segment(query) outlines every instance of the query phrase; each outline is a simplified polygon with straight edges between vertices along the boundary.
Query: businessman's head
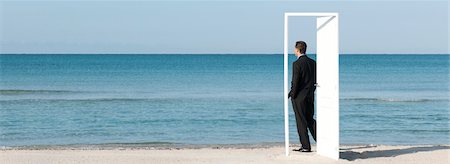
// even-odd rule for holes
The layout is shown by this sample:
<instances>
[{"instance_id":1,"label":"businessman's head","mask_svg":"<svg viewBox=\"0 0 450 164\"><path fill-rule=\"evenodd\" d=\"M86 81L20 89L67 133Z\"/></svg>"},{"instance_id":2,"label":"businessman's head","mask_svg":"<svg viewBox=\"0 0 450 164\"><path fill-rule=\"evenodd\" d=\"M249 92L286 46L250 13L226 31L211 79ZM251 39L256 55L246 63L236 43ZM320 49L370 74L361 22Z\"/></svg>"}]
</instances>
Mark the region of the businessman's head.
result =
<instances>
[{"instance_id":1,"label":"businessman's head","mask_svg":"<svg viewBox=\"0 0 450 164\"><path fill-rule=\"evenodd\" d=\"M306 42L302 41L297 41L295 46L295 50L294 51L296 56L300 56L302 54L306 54L307 45Z\"/></svg>"}]
</instances>

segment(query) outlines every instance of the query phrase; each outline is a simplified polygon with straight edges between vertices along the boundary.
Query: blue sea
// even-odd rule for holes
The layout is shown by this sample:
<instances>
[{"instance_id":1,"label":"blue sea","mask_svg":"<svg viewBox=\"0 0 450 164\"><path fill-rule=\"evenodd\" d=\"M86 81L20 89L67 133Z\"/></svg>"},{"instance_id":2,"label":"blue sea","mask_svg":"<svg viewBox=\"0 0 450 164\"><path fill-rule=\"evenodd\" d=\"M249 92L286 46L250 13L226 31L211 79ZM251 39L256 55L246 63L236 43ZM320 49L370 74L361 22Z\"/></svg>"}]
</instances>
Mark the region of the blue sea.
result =
<instances>
[{"instance_id":1,"label":"blue sea","mask_svg":"<svg viewBox=\"0 0 450 164\"><path fill-rule=\"evenodd\" d=\"M213 144L236 144L279 143L284 142L283 79L283 55L232 54L226 55L191 54L149 55L92 54L28 55L1 54L0 59L0 146L66 145L73 144L150 143ZM449 55L362 55L340 55L340 144L450 144ZM292 108L290 108L290 135L292 143L299 143ZM289 60L290 64L295 60L295 56L291 55Z\"/></svg>"}]
</instances>

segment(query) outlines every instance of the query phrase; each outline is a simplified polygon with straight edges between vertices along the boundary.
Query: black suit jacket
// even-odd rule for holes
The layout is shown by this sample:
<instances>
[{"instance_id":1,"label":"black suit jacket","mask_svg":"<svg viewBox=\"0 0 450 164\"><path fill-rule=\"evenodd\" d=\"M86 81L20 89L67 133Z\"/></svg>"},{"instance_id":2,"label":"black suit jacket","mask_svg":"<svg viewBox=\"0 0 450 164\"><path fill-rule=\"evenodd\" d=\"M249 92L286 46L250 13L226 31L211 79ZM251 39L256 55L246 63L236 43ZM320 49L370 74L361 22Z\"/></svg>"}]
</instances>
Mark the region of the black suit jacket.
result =
<instances>
[{"instance_id":1,"label":"black suit jacket","mask_svg":"<svg viewBox=\"0 0 450 164\"><path fill-rule=\"evenodd\" d=\"M314 97L315 86L316 82L316 62L312 59L305 55L301 55L293 64L293 72L291 86L291 90L288 95L294 99L300 98L298 99L303 100L308 97Z\"/></svg>"}]
</instances>

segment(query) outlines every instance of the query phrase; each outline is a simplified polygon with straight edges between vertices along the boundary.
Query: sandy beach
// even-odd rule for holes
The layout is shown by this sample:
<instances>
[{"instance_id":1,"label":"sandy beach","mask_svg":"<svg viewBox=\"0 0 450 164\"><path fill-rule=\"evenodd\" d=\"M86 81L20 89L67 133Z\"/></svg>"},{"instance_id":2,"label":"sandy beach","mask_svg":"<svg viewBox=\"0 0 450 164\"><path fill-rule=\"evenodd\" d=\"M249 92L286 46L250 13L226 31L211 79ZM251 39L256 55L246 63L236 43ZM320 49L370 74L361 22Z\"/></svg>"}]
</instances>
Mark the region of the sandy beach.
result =
<instances>
[{"instance_id":1,"label":"sandy beach","mask_svg":"<svg viewBox=\"0 0 450 164\"><path fill-rule=\"evenodd\" d=\"M341 146L340 160L334 160L319 156L315 152L311 153L306 153L292 152L288 158L284 154L284 148L279 145L274 145L265 147L241 146L216 146L194 147L147 147L143 146L107 147L67 147L37 148L12 148L14 149L3 148L0 152L0 160L2 164L17 163L118 163L162 163L166 164L179 163L283 163L379 163L430 163L437 164L450 162L450 145L425 145L403 146L373 145L351 145ZM315 151L315 146L312 150Z\"/></svg>"}]
</instances>

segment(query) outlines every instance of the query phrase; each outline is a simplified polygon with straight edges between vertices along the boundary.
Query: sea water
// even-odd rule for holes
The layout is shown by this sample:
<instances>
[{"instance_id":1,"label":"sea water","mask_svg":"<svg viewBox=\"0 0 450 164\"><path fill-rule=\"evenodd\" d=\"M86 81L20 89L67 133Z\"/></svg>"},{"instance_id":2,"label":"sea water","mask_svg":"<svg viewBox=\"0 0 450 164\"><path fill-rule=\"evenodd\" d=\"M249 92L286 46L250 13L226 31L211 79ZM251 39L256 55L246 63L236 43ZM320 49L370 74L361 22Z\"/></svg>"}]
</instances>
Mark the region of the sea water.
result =
<instances>
[{"instance_id":1,"label":"sea water","mask_svg":"<svg viewBox=\"0 0 450 164\"><path fill-rule=\"evenodd\" d=\"M233 54L210 55L206 54L75 54L49 54L33 55L1 54L0 59L0 146L64 145L69 144L147 143L218 144L261 143L284 142L283 83L283 55ZM449 85L449 55L361 55L340 55L340 140L342 144L449 144L450 140L449 116L450 112ZM292 108L290 108L290 136L293 143L299 143ZM296 58L290 54L290 65ZM289 77L293 73L290 66ZM314 59L316 55L308 55Z\"/></svg>"}]
</instances>

